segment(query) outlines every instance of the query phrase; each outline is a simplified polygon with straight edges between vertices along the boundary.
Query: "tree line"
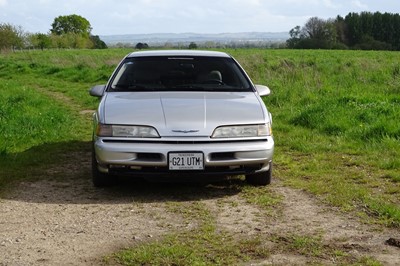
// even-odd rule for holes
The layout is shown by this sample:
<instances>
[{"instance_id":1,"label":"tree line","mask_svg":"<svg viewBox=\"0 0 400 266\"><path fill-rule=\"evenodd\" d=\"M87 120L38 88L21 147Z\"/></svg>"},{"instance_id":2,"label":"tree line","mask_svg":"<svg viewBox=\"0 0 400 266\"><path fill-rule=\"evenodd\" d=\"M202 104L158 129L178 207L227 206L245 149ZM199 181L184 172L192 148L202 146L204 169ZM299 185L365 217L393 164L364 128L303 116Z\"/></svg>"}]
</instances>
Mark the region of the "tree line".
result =
<instances>
[{"instance_id":1,"label":"tree line","mask_svg":"<svg viewBox=\"0 0 400 266\"><path fill-rule=\"evenodd\" d=\"M91 33L92 28L89 21L83 17L73 14L75 15L61 16L55 18L51 26L49 33L32 33L26 32L19 26L15 26L8 23L0 23L0 51L5 50L28 49L38 49L61 48L75 48L79 49L86 48L103 49L108 47L98 36Z\"/></svg>"},{"instance_id":2,"label":"tree line","mask_svg":"<svg viewBox=\"0 0 400 266\"><path fill-rule=\"evenodd\" d=\"M289 31L291 38L286 41L288 48L303 49L351 49L374 50L400 50L400 14L374 12L376 13L366 12L360 13L349 13L346 17L337 16L336 19L322 19L317 17L313 17L308 20L303 27L297 26Z\"/></svg>"},{"instance_id":3,"label":"tree line","mask_svg":"<svg viewBox=\"0 0 400 266\"><path fill-rule=\"evenodd\" d=\"M308 20L303 27L297 26L290 30L290 38L286 42L286 48L305 49L351 49L374 50L400 50L400 14L374 12L376 13L364 12L359 13L350 13L344 17L338 16L334 19L322 19L317 17L313 17ZM97 36L91 34L92 28L88 20L78 15L68 15L55 18L49 33L30 33L26 32L19 26L15 26L8 23L0 23L0 50L33 49L64 48L73 48L77 49L88 48L104 49L108 46ZM138 43L143 46L136 49L144 49L148 48L147 44ZM189 48L196 49L197 44L191 43Z\"/></svg>"}]
</instances>

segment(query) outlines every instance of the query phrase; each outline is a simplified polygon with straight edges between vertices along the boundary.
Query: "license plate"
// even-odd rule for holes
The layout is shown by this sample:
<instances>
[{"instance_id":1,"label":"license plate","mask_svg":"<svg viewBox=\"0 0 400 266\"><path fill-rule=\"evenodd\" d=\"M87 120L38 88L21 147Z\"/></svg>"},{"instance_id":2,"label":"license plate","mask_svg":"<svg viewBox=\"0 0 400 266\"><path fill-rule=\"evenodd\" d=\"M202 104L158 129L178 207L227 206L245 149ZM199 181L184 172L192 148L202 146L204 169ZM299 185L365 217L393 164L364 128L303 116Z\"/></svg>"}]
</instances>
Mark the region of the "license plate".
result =
<instances>
[{"instance_id":1,"label":"license plate","mask_svg":"<svg viewBox=\"0 0 400 266\"><path fill-rule=\"evenodd\" d=\"M169 153L169 169L172 170L203 170L204 168L204 162L203 157L204 159L203 153Z\"/></svg>"}]
</instances>

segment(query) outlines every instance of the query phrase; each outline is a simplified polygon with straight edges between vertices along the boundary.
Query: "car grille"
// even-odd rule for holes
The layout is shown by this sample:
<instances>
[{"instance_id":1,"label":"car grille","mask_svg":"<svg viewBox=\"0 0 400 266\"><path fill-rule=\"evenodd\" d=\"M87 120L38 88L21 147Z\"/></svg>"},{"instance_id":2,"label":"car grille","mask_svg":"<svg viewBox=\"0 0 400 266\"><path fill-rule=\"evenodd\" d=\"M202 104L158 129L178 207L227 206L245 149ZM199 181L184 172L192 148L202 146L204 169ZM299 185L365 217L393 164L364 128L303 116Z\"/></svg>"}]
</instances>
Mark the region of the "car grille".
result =
<instances>
[{"instance_id":1,"label":"car grille","mask_svg":"<svg viewBox=\"0 0 400 266\"><path fill-rule=\"evenodd\" d=\"M137 160L143 161L143 162L147 161L151 162L156 161L162 161L162 154L156 153L137 153Z\"/></svg>"},{"instance_id":2,"label":"car grille","mask_svg":"<svg viewBox=\"0 0 400 266\"><path fill-rule=\"evenodd\" d=\"M259 164L254 165L238 166L234 168L226 167L218 167L220 166L212 167L207 167L203 170L199 171L195 170L189 171L174 171L170 170L166 167L143 167L139 169L132 168L128 166L110 167L109 171L111 174L132 175L144 176L151 175L177 175L175 176L184 175L236 175L249 174L261 169L263 165Z\"/></svg>"}]
</instances>

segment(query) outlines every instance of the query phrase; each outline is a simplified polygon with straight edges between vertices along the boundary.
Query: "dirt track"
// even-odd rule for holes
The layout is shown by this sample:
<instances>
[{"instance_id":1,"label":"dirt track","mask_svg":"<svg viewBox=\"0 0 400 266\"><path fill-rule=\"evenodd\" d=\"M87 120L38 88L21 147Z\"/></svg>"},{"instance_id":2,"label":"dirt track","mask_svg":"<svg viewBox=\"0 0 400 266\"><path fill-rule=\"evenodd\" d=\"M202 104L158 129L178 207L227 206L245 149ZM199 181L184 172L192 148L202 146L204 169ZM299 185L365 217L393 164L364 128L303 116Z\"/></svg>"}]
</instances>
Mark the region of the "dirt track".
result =
<instances>
[{"instance_id":1,"label":"dirt track","mask_svg":"<svg viewBox=\"0 0 400 266\"><path fill-rule=\"evenodd\" d=\"M282 195L283 199L278 215L268 215L256 206L248 203L241 196L239 191L229 188L229 183L220 183L216 186L207 186L196 184L172 184L130 183L107 189L94 189L90 180L90 155L86 153L71 155L72 163L45 171L46 180L22 183L14 190L0 200L0 265L100 265L103 257L123 248L179 230L188 230L196 225L196 221L188 222L167 210L168 202L186 202L199 201L205 204L214 216L217 225L222 229L237 236L262 235L269 239L276 239L280 241L268 241L267 246L271 251L271 256L262 261L252 262L251 265L303 265L315 262L315 258L304 256L297 252L291 252L278 246L292 235L315 235L320 236L324 245L346 251L355 258L372 257L386 265L400 265L400 249L384 244L388 238L398 235L395 231L361 223L355 218L323 205L315 198L303 192L282 186L279 181L274 180L270 188L272 192ZM318 257L317 263L335 265L335 257ZM180 186L181 194L177 196L175 186ZM64 179L51 177L66 173Z\"/></svg>"}]
</instances>

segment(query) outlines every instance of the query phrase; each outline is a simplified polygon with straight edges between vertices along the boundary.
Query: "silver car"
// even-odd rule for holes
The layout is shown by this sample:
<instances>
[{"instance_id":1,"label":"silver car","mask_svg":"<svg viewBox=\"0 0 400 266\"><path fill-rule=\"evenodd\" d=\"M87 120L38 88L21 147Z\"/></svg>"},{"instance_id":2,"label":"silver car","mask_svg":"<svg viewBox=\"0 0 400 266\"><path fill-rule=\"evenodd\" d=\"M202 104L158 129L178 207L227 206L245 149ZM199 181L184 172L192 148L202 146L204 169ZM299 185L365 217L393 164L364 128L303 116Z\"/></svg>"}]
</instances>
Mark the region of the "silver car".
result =
<instances>
[{"instance_id":1,"label":"silver car","mask_svg":"<svg viewBox=\"0 0 400 266\"><path fill-rule=\"evenodd\" d=\"M266 185L271 182L274 145L271 126L272 119L261 97L270 94L269 87L253 84L238 62L226 53L218 52L190 50L132 52L121 61L106 85L95 86L90 91L90 95L102 98L94 117L93 146L92 166L94 186L104 186L110 184L116 175L128 175L140 177L151 177L160 176L164 178L180 176L185 180L195 177L245 175L247 182L256 185Z\"/></svg>"}]
</instances>

